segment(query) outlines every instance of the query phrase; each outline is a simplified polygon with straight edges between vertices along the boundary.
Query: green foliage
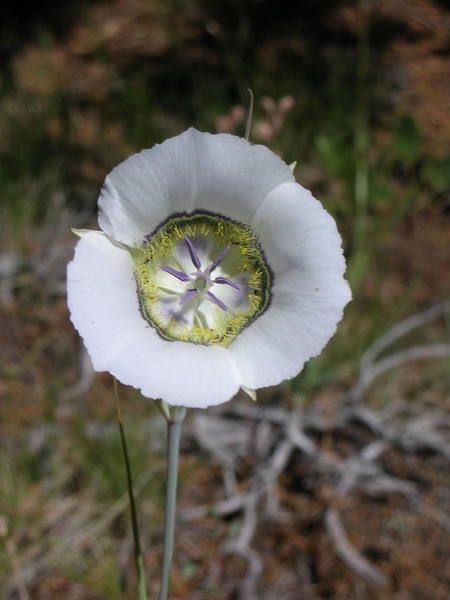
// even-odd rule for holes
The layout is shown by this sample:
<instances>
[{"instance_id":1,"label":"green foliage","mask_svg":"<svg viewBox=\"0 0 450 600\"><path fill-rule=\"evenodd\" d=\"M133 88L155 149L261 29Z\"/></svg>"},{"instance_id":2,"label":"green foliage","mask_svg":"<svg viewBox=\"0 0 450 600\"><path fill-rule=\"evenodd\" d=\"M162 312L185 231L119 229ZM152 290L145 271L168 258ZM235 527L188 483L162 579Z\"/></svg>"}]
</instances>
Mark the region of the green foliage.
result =
<instances>
[{"instance_id":1,"label":"green foliage","mask_svg":"<svg viewBox=\"0 0 450 600\"><path fill-rule=\"evenodd\" d=\"M398 157L398 158L405 166L410 166L416 162L420 157L422 153L421 146L421 136L417 125L413 118L406 116L401 118L396 127L394 132L393 145L394 152Z\"/></svg>"}]
</instances>

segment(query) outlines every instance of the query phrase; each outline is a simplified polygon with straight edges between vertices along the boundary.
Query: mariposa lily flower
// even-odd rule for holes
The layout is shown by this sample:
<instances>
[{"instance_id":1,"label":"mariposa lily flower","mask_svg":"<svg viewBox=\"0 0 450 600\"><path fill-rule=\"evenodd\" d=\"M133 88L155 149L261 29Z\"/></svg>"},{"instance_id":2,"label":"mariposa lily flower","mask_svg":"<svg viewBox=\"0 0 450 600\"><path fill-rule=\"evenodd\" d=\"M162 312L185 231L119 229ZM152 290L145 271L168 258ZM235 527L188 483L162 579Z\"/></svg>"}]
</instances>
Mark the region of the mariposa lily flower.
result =
<instances>
[{"instance_id":1,"label":"mariposa lily flower","mask_svg":"<svg viewBox=\"0 0 450 600\"><path fill-rule=\"evenodd\" d=\"M99 224L102 231L83 231L68 269L68 301L73 324L80 333L97 371L108 371L123 383L139 388L144 396L161 399L172 405L200 407L222 403L234 396L241 386L250 393L257 388L274 385L299 373L307 359L319 354L333 333L352 294L344 277L345 262L335 221L309 192L296 182L288 165L267 148L228 134L214 135L191 130L126 159L107 176L99 198Z\"/></svg>"}]
</instances>

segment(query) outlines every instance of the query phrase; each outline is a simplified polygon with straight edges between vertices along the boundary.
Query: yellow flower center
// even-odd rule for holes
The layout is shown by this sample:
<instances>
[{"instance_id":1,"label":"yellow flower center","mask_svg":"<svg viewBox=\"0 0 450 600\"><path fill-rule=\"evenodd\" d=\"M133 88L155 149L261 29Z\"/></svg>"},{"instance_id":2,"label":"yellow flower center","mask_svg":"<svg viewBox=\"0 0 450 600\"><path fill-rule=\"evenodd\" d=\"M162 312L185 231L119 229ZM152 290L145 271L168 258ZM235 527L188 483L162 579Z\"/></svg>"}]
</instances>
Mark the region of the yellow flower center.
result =
<instances>
[{"instance_id":1,"label":"yellow flower center","mask_svg":"<svg viewBox=\"0 0 450 600\"><path fill-rule=\"evenodd\" d=\"M148 238L135 255L135 274L141 311L145 318L164 338L208 345L213 344L228 346L238 334L265 310L269 303L272 277L261 248L250 227L218 215L203 211L190 214L174 215L158 227Z\"/></svg>"}]
</instances>

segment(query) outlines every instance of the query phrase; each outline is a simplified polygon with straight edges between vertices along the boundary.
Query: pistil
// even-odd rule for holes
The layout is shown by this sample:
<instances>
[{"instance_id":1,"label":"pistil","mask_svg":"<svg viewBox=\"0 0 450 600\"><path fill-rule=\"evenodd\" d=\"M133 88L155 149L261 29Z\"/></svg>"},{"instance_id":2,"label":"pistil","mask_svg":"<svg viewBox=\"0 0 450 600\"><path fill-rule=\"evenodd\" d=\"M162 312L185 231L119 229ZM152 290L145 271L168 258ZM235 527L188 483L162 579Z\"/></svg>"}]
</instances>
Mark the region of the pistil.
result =
<instances>
[{"instance_id":1,"label":"pistil","mask_svg":"<svg viewBox=\"0 0 450 600\"><path fill-rule=\"evenodd\" d=\"M220 276L215 279L211 279L210 275L214 269L216 269L231 247L231 244L226 245L222 250L205 270L201 272L201 262L194 244L187 234L184 238L193 265L197 270L196 272L189 274L183 272L164 265L158 265L161 269L183 282L193 282L194 288L188 289L180 299L178 304L183 305L199 293L206 292L206 296L224 311L228 311L227 305L208 289L215 283L226 284L237 290L241 290L241 286L226 277Z\"/></svg>"}]
</instances>

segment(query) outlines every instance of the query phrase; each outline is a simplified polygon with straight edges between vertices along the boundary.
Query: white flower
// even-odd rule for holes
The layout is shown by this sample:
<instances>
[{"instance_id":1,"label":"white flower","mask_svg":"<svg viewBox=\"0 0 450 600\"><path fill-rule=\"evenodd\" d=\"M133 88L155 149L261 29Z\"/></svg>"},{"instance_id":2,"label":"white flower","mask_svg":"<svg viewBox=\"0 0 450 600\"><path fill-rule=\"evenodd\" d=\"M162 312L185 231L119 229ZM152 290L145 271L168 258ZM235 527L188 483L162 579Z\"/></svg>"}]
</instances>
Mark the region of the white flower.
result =
<instances>
[{"instance_id":1,"label":"white flower","mask_svg":"<svg viewBox=\"0 0 450 600\"><path fill-rule=\"evenodd\" d=\"M242 386L250 390L276 384L297 374L309 358L318 355L334 332L351 294L344 276L345 263L335 222L312 195L295 181L288 166L268 149L228 134L213 135L191 130L128 158L107 176L99 200L99 223L102 231L83 232L68 270L68 300L72 322L81 335L97 371L109 371L121 382L141 389L144 396L161 399L172 405L203 407L228 401Z\"/></svg>"}]
</instances>

